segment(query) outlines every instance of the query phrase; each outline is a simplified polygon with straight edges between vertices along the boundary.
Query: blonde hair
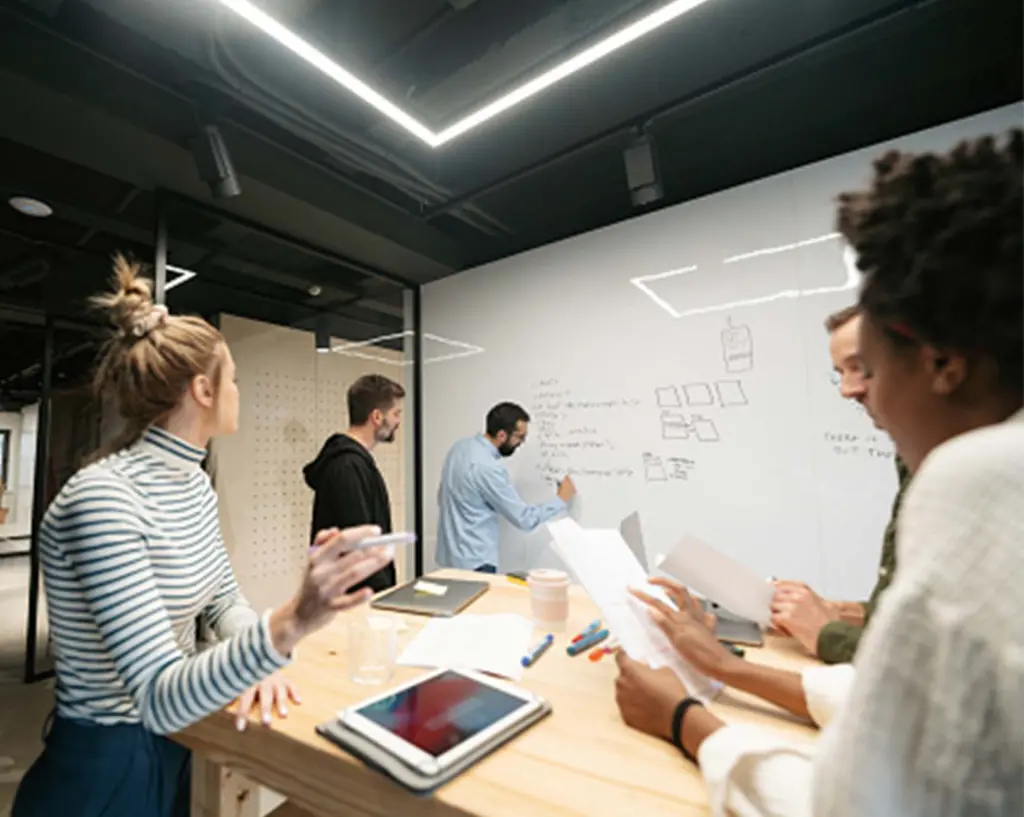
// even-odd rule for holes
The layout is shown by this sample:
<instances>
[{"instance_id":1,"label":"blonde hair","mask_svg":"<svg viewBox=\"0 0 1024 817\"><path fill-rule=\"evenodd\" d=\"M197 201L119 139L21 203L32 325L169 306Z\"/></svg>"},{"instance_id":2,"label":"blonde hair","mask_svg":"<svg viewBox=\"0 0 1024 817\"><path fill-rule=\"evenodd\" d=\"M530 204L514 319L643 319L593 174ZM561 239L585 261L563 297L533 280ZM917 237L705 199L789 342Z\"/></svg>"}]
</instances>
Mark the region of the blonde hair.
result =
<instances>
[{"instance_id":1,"label":"blonde hair","mask_svg":"<svg viewBox=\"0 0 1024 817\"><path fill-rule=\"evenodd\" d=\"M103 350L94 380L97 395L116 398L120 415L125 421L124 429L99 455L112 453L134 444L149 427L164 419L180 405L194 377L206 374L218 386L224 337L218 330L201 318L188 316L170 316L162 305L153 305L151 283L140 276L140 265L117 253L113 262L113 291L91 298L91 305L105 312L116 331Z\"/></svg>"}]
</instances>

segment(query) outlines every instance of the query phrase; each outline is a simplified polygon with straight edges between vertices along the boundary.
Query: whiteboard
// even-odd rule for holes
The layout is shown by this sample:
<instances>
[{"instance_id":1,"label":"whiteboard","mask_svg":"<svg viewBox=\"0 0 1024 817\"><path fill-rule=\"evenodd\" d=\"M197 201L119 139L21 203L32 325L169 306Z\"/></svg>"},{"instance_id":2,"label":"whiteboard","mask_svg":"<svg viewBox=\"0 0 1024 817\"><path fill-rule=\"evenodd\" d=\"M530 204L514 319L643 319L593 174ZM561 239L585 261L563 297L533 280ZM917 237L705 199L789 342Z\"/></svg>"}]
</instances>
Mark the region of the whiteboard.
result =
<instances>
[{"instance_id":1,"label":"whiteboard","mask_svg":"<svg viewBox=\"0 0 1024 817\"><path fill-rule=\"evenodd\" d=\"M423 370L425 561L431 567L436 545L438 479L449 445L482 430L487 409L504 399L520 403L533 415L528 441L507 463L522 498L535 503L551 497L556 479L571 472L581 493L572 513L586 527L617 528L622 518L639 509L649 554L666 552L686 533L693 534L764 575L801 579L834 598L866 598L875 581L881 542L896 487L893 449L886 435L876 430L859 406L840 398L832 375L823 320L829 313L856 300L857 273L834 228L835 195L869 180L871 161L890 145L912 150L946 150L965 136L1003 132L1022 121L1024 106L1016 104L705 197L434 282L423 293L423 326L428 338ZM500 565L503 571L559 565L544 528L526 535L503 524Z\"/></svg>"}]
</instances>

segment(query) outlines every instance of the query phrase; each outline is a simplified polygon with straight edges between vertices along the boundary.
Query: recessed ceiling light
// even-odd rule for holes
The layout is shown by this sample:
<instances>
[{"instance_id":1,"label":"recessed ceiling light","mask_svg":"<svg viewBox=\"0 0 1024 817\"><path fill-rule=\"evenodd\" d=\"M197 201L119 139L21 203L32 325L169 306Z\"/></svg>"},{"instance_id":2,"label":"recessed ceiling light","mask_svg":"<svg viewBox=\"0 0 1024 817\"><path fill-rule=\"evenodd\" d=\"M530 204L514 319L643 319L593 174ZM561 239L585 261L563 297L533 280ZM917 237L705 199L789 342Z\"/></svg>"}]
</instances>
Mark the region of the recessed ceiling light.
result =
<instances>
[{"instance_id":1,"label":"recessed ceiling light","mask_svg":"<svg viewBox=\"0 0 1024 817\"><path fill-rule=\"evenodd\" d=\"M418 119L388 99L248 0L218 0L222 5L230 9L385 116L431 147L436 148L451 141L616 51L634 42L706 2L708 0L673 0L526 82L441 129L435 132Z\"/></svg>"},{"instance_id":2,"label":"recessed ceiling light","mask_svg":"<svg viewBox=\"0 0 1024 817\"><path fill-rule=\"evenodd\" d=\"M53 209L45 203L37 199L25 196L14 196L8 199L10 205L19 212L30 217L43 218L53 215Z\"/></svg>"}]
</instances>

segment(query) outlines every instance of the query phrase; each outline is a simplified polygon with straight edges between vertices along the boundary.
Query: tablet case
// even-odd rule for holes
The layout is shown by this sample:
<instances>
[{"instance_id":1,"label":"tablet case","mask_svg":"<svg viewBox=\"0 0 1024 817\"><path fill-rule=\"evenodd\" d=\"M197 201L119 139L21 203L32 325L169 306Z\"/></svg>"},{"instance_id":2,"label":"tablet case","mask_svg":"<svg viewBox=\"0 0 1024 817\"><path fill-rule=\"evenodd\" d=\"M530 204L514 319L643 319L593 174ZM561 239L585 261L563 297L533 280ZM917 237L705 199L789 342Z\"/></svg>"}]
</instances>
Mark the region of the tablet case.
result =
<instances>
[{"instance_id":1,"label":"tablet case","mask_svg":"<svg viewBox=\"0 0 1024 817\"><path fill-rule=\"evenodd\" d=\"M413 580L384 593L373 600L370 606L379 609L404 613L443 617L452 617L463 610L490 588L490 582L426 577L431 584L444 585L448 588L447 592L440 596L416 592L414 588L417 580Z\"/></svg>"},{"instance_id":2,"label":"tablet case","mask_svg":"<svg viewBox=\"0 0 1024 817\"><path fill-rule=\"evenodd\" d=\"M315 728L317 733L356 757L371 768L383 773L412 793L422 796L429 795L467 770L496 750L549 715L552 710L548 702L542 700L540 708L511 727L480 746L472 753L435 776L430 776L411 766L365 736L348 728L336 718Z\"/></svg>"},{"instance_id":3,"label":"tablet case","mask_svg":"<svg viewBox=\"0 0 1024 817\"><path fill-rule=\"evenodd\" d=\"M715 635L721 641L732 644L755 647L762 647L764 643L764 636L760 625L755 621L738 616L714 603L704 600L702 606L704 610L715 613L716 617Z\"/></svg>"}]
</instances>

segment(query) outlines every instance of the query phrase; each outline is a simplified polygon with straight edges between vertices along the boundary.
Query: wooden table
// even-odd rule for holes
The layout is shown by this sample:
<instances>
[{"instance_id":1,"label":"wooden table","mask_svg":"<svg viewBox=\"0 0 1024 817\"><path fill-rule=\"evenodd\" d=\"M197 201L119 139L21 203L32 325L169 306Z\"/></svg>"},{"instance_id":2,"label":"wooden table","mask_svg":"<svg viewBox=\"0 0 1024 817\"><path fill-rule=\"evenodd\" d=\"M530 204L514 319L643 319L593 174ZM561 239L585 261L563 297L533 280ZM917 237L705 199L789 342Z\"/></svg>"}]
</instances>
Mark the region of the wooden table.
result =
<instances>
[{"instance_id":1,"label":"wooden table","mask_svg":"<svg viewBox=\"0 0 1024 817\"><path fill-rule=\"evenodd\" d=\"M252 722L246 733L237 732L231 713L218 713L175 737L196 752L194 817L245 813L246 789L219 792L232 770L287 797L290 803L320 817L363 815L478 815L482 817L520 817L524 814L596 816L638 814L648 817L679 817L709 814L705 789L698 771L667 744L625 727L614 704L615 663L608 657L597 663L565 655L565 641L599 614L581 587L572 587L569 629L537 664L525 673L522 685L546 697L553 706L553 714L428 799L414 797L380 774L370 770L314 733L315 725L380 690L350 683L346 667L347 624L352 613L340 615L329 627L303 642L287 675L299 685L303 703L267 728ZM726 721L759 724L782 731L799 741L815 740L815 730L759 700L727 689L711 707ZM529 617L529 590L500 576L491 577L492 589L470 607L473 613L519 612ZM770 637L764 649L747 651L748 660L796 670L813 663L791 640ZM425 672L399 666L393 685ZM425 623L416 616L402 616L410 628L402 643ZM460 571L441 571L437 577L468 577Z\"/></svg>"}]
</instances>

